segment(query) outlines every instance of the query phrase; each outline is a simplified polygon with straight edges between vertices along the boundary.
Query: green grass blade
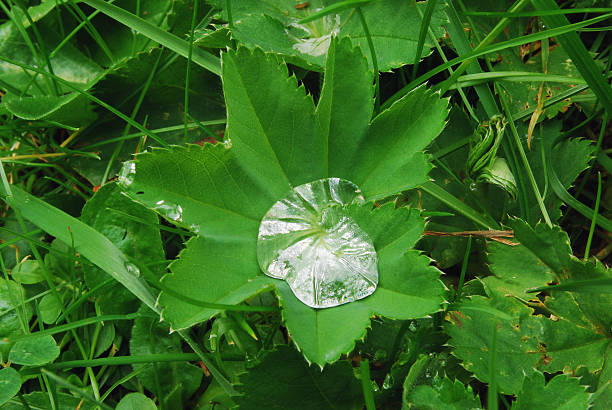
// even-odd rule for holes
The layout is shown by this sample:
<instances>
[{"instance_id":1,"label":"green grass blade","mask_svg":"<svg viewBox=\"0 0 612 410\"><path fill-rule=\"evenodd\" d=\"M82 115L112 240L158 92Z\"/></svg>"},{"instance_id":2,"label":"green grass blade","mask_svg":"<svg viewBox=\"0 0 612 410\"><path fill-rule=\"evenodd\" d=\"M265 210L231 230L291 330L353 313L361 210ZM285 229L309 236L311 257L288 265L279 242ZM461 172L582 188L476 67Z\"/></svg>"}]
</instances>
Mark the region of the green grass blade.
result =
<instances>
[{"instance_id":1,"label":"green grass blade","mask_svg":"<svg viewBox=\"0 0 612 410\"><path fill-rule=\"evenodd\" d=\"M156 312L155 297L147 285L135 275L134 267L127 257L108 239L97 231L84 223L15 186L11 186L12 197L3 190L0 194L8 204L21 212L24 217L32 222L48 233L68 244L74 243L75 250L90 261L102 269L122 284L144 303Z\"/></svg>"},{"instance_id":2,"label":"green grass blade","mask_svg":"<svg viewBox=\"0 0 612 410\"><path fill-rule=\"evenodd\" d=\"M511 116L509 105L505 97L504 92L500 90L498 94L506 115L513 139L516 147L519 152L523 167L528 176L531 187L545 222L550 227L552 227L552 222L549 215L540 192L529 162L515 125L514 120Z\"/></svg>"},{"instance_id":3,"label":"green grass blade","mask_svg":"<svg viewBox=\"0 0 612 410\"><path fill-rule=\"evenodd\" d=\"M92 94L53 74L44 71L36 67L23 64L17 61L6 58L0 55L0 61L4 61L16 65L25 69L30 70L43 75L51 77L58 82L75 91L80 93L90 100L111 112L135 128L143 132L144 134L149 136L164 147L168 147L168 144L154 133L147 129L143 126L105 102L96 97Z\"/></svg>"},{"instance_id":4,"label":"green grass blade","mask_svg":"<svg viewBox=\"0 0 612 410\"><path fill-rule=\"evenodd\" d=\"M362 359L360 363L360 373L362 385L363 395L367 410L374 410L376 409L370 375L369 361L366 359Z\"/></svg>"},{"instance_id":5,"label":"green grass blade","mask_svg":"<svg viewBox=\"0 0 612 410\"><path fill-rule=\"evenodd\" d=\"M132 29L137 31L145 36L184 57L187 58L189 54L189 43L186 41L174 35L163 30L149 22L123 9L112 4L107 3L101 0L83 0L83 2L99 10L103 13ZM204 68L217 75L221 75L220 59L199 48L194 48L192 52L192 61Z\"/></svg>"},{"instance_id":6,"label":"green grass blade","mask_svg":"<svg viewBox=\"0 0 612 410\"><path fill-rule=\"evenodd\" d=\"M595 211L582 203L569 194L559 179L549 159L551 157L550 146L546 153L548 174L551 187L556 196L572 208L590 220L594 218ZM612 221L602 215L599 214L595 223L608 232L612 232Z\"/></svg>"},{"instance_id":7,"label":"green grass blade","mask_svg":"<svg viewBox=\"0 0 612 410\"><path fill-rule=\"evenodd\" d=\"M421 25L419 35L415 57L415 63L413 67L412 79L414 79L418 70L419 65L425 40L431 20L437 1L438 0L428 0L427 3L426 9L421 21Z\"/></svg>"},{"instance_id":8,"label":"green grass blade","mask_svg":"<svg viewBox=\"0 0 612 410\"><path fill-rule=\"evenodd\" d=\"M456 84L452 85L449 89L471 86L492 81L500 81L523 82L527 81L540 82L552 82L570 84L587 84L582 78L574 78L562 75L548 74L533 72L509 71L496 71L494 72L488 72L464 75L458 78Z\"/></svg>"},{"instance_id":9,"label":"green grass blade","mask_svg":"<svg viewBox=\"0 0 612 410\"><path fill-rule=\"evenodd\" d=\"M359 17L366 37L372 60L374 70L375 78L375 103L374 116L376 116L380 110L380 94L379 71L376 52L370 33L368 26L362 11L360 7L357 7L356 10Z\"/></svg>"},{"instance_id":10,"label":"green grass blade","mask_svg":"<svg viewBox=\"0 0 612 410\"><path fill-rule=\"evenodd\" d=\"M419 187L425 192L439 200L485 229L497 229L498 227L497 223L493 221L490 222L479 213L454 196L443 189L433 182L428 182Z\"/></svg>"},{"instance_id":11,"label":"green grass blade","mask_svg":"<svg viewBox=\"0 0 612 410\"><path fill-rule=\"evenodd\" d=\"M480 50L473 50L468 54L462 55L442 64L422 75L402 88L391 97L381 106L381 110L385 110L394 102L430 78L456 64L481 56L524 44L531 43L551 37L558 36L610 18L612 13L575 23L559 27L522 36L505 41L497 43L484 47Z\"/></svg>"},{"instance_id":12,"label":"green grass blade","mask_svg":"<svg viewBox=\"0 0 612 410\"><path fill-rule=\"evenodd\" d=\"M74 244L75 251L99 267L122 284L139 299L155 312L159 314L159 309L155 303L155 297L148 286L137 274L137 268L131 262L112 242L99 232L75 218L15 186L10 186L9 193L6 184L0 195L9 205L19 210L25 218L65 243ZM192 347L219 383L228 393L232 393L233 389L227 380L200 348L189 337L186 332L178 332Z\"/></svg>"},{"instance_id":13,"label":"green grass blade","mask_svg":"<svg viewBox=\"0 0 612 410\"><path fill-rule=\"evenodd\" d=\"M349 9L358 7L366 4L374 0L346 0L333 4L318 11L303 19L302 19L297 23L302 24L311 22L319 19L327 15L332 14L336 14L342 11Z\"/></svg>"},{"instance_id":14,"label":"green grass blade","mask_svg":"<svg viewBox=\"0 0 612 410\"><path fill-rule=\"evenodd\" d=\"M461 14L468 16L480 16L492 18L493 17L505 17L512 18L527 17L532 18L538 16L552 16L570 14L604 13L608 13L612 12L612 8L600 8L594 7L592 8L559 9L557 10L546 10L523 12L504 12L482 11L466 11Z\"/></svg>"},{"instance_id":15,"label":"green grass blade","mask_svg":"<svg viewBox=\"0 0 612 410\"><path fill-rule=\"evenodd\" d=\"M496 380L496 366L497 344L497 335L499 323L495 323L492 330L491 342L489 354L489 383L487 395L487 410L496 410L499 408L498 395L498 390Z\"/></svg>"},{"instance_id":16,"label":"green grass blade","mask_svg":"<svg viewBox=\"0 0 612 410\"><path fill-rule=\"evenodd\" d=\"M601 105L606 109L608 113L612 114L612 89L604 77L578 35L575 31L571 31L557 37L557 39L572 60L578 70L594 93L599 99ZM564 15L551 15L543 17L546 24L554 29L568 24L569 22ZM549 10L559 10L560 8L554 0L532 0L532 3L536 9L540 11Z\"/></svg>"},{"instance_id":17,"label":"green grass blade","mask_svg":"<svg viewBox=\"0 0 612 410\"><path fill-rule=\"evenodd\" d=\"M493 42L499 34L501 34L510 22L510 19L506 18L502 18L497 23L486 35L484 39L473 49L478 52ZM475 61L475 58L471 58L462 62L460 65L450 77L441 84L440 88L443 94L449 89L447 88L454 83L458 76L462 74L473 61ZM529 2L529 0L517 0L510 9L510 12L518 11L526 6Z\"/></svg>"},{"instance_id":18,"label":"green grass blade","mask_svg":"<svg viewBox=\"0 0 612 410\"><path fill-rule=\"evenodd\" d=\"M602 187L601 173L598 171L598 182L596 198L595 207L593 217L591 221L591 224L587 241L584 254L584 259L587 260L589 256L592 240L597 219L599 210L600 201L601 197Z\"/></svg>"}]
</instances>

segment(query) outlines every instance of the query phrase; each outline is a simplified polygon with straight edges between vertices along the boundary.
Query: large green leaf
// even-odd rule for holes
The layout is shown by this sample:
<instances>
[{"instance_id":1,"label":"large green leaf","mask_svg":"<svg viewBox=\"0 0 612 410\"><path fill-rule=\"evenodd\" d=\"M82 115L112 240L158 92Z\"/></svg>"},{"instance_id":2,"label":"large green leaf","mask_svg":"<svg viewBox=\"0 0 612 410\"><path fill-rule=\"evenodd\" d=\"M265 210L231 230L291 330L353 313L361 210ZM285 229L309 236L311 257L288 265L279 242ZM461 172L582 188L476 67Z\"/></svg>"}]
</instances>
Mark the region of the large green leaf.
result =
<instances>
[{"instance_id":1,"label":"large green leaf","mask_svg":"<svg viewBox=\"0 0 612 410\"><path fill-rule=\"evenodd\" d=\"M512 406L513 410L529 409L554 410L576 410L589 408L589 398L590 394L585 391L585 386L580 385L579 379L571 377L565 374L559 374L546 383L544 374L537 372L532 375L524 379L523 386L521 390Z\"/></svg>"},{"instance_id":2,"label":"large green leaf","mask_svg":"<svg viewBox=\"0 0 612 410\"><path fill-rule=\"evenodd\" d=\"M391 107L377 116L372 122L366 136L361 142L353 161L349 179L358 185L368 198L382 198L397 192L412 188L427 181L427 174L432 167L423 151L442 130L448 113L446 100L440 99L438 95L421 86L394 103Z\"/></svg>"},{"instance_id":3,"label":"large green leaf","mask_svg":"<svg viewBox=\"0 0 612 410\"><path fill-rule=\"evenodd\" d=\"M417 46L422 19L427 3L426 1L416 2L409 2L401 0L384 0L380 1L374 1L362 7L364 17L367 22L376 53L379 71L387 71L408 64L413 64L429 54L434 45L429 35L425 37L425 42L421 55L417 56ZM340 31L340 35L345 35L350 37L355 45L359 45L364 51L369 49L365 33L359 18L351 11ZM444 2L437 2L430 23L429 27L437 38L444 36L446 32L443 26L447 21L444 9ZM371 61L370 53L367 58ZM384 25L379 23L384 21Z\"/></svg>"},{"instance_id":4,"label":"large green leaf","mask_svg":"<svg viewBox=\"0 0 612 410\"><path fill-rule=\"evenodd\" d=\"M256 258L256 235L252 240L246 239L230 240L206 239L199 237L191 239L187 244L187 248L181 252L180 259L171 265L172 273L164 277L163 282L166 286L181 295L187 296L193 299L211 303L228 304L237 304L258 293L270 288L272 280L260 273ZM219 309L199 307L189 303L179 297L162 292L159 300L164 309L161 316L171 324L173 330L185 328L208 319L220 311Z\"/></svg>"},{"instance_id":5,"label":"large green leaf","mask_svg":"<svg viewBox=\"0 0 612 410\"><path fill-rule=\"evenodd\" d=\"M610 327L612 323L612 313L609 308L612 304L612 297L609 293L587 292L566 292L560 291L545 299L545 305L551 313L550 318L540 318L543 329L541 351L543 355L541 369L552 372L560 370L575 370L580 366L585 366L591 371L597 371L601 369L607 357L606 351L610 345ZM540 223L534 229L518 219L512 222L516 238L527 250L531 255L525 257L530 259L533 266L525 272L518 273L521 267L509 260L504 263L506 272L514 271L518 278L522 278L522 284L526 288L530 280L524 278L530 274L545 280L541 272L546 272L547 282L553 279L549 276L554 275L554 280L561 283L584 280L610 278L612 273L599 263L580 261L572 255L567 234L557 227L550 228ZM500 270L493 265L494 272Z\"/></svg>"},{"instance_id":6,"label":"large green leaf","mask_svg":"<svg viewBox=\"0 0 612 410\"><path fill-rule=\"evenodd\" d=\"M593 372L601 372L609 359L611 314L612 299L611 294L590 290L573 292L555 291L543 300L548 316L526 316L530 309L522 306L523 315L518 318L518 326L513 334L516 339L512 348L513 356L507 358L508 366L516 366L529 375L534 367L551 373L559 371L574 372L582 366ZM580 261L572 255L567 234L557 227L550 228L540 223L533 229L523 221L513 220L511 224L520 246L512 247L495 245L490 255L491 269L496 276L484 278L486 289L491 299L473 297L471 301L480 300L480 309L498 308L501 298L516 296L522 299L527 297L526 291L531 285L540 286L555 280L563 284L591 279L597 280L611 277L610 271L598 263ZM470 368L479 378L489 381L486 374L488 355L479 351L475 346L486 346L486 339L477 344L474 340L478 327L483 333L488 325L484 311L480 313L472 309L465 311L468 302L464 302L458 310L469 317L470 321L462 320L459 316L451 315L456 326L448 326L452 345L458 346L454 352L466 362L480 362L481 366ZM519 391L517 382L503 377L497 380L501 388L514 393ZM508 322L500 321L501 327L498 336L498 347L501 340L511 340L511 334L503 329L513 329ZM503 366L498 357L497 366Z\"/></svg>"},{"instance_id":7,"label":"large green leaf","mask_svg":"<svg viewBox=\"0 0 612 410\"><path fill-rule=\"evenodd\" d=\"M561 93L575 87L577 84L549 83L541 83L533 81L517 82L508 81L503 83L504 88L508 91L507 98L513 114L538 107L538 99L542 104ZM542 57L544 53L540 52L535 55L528 54L523 61L520 54L524 50L524 46L500 51L501 62L496 67L496 71L543 72ZM558 46L550 49L546 63L547 69L546 73L564 76L577 81L584 81L571 60L562 48ZM571 103L571 99L567 99L544 110L546 117L551 118L561 111L566 109Z\"/></svg>"},{"instance_id":8,"label":"large green leaf","mask_svg":"<svg viewBox=\"0 0 612 410\"><path fill-rule=\"evenodd\" d=\"M444 125L446 102L422 88L408 95L378 117L368 135L365 130L369 117L363 118L354 129L362 135L356 136L341 132L338 141L330 142L336 135L331 133L352 121L345 110L334 105L334 101L357 100L371 105L371 79L363 56L345 40L333 45L321 107L316 114L312 100L291 76L288 80L286 66L259 51L251 52L243 48L223 55L223 80L228 111L228 142L221 144L156 150L138 156L134 162L127 163L121 178L129 196L161 214L174 223L192 230L201 237L191 239L163 283L172 293L162 292L159 301L164 308L163 316L176 330L207 320L220 310L194 306L179 295L205 302L237 304L275 283L289 332L308 359L321 365L335 360L354 346L354 340L362 337L373 313L401 319L423 317L439 309L444 288L439 279L439 270L429 266L429 259L410 250L423 231L423 221L416 212L405 209L393 210L392 204L373 210L371 204L352 208L348 214L369 234L379 255L379 288L371 297L336 308L313 310L304 305L279 281L274 281L262 275L257 264L256 245L260 220L274 202L282 198L293 186L338 172L334 177L346 177L341 172L352 173L354 167L376 174L366 184L365 196L381 197L425 181L430 166L422 150ZM389 161L395 169L391 185L374 169L382 161ZM395 152L379 148L389 141L382 133L387 125L394 131ZM354 158L349 158L340 149L345 144L352 147ZM362 150L372 150L372 158L361 155ZM352 87L346 82L352 79L360 82ZM417 103L423 115L416 115ZM368 115L372 108L366 108L363 115ZM347 329L338 333L340 324Z\"/></svg>"},{"instance_id":9,"label":"large green leaf","mask_svg":"<svg viewBox=\"0 0 612 410\"><path fill-rule=\"evenodd\" d=\"M18 117L29 120L47 119L73 126L81 126L94 120L96 116L87 100L80 94L59 85L53 88L52 81L38 76L32 78L32 74L16 65L0 62L0 80L14 88L8 91L2 100L2 106ZM79 87L87 87L99 79L102 72L102 68L71 44L67 43L59 51L49 58L49 64L54 74ZM37 66L37 60L28 47L22 35L13 23L9 21L0 26L0 37L4 39L0 46L0 56L31 66ZM46 25L38 22L37 27L43 42L41 46L48 50L53 50L63 40L56 31ZM48 13L47 6L34 16L38 20Z\"/></svg>"},{"instance_id":10,"label":"large green leaf","mask_svg":"<svg viewBox=\"0 0 612 410\"><path fill-rule=\"evenodd\" d=\"M372 315L377 314L396 319L407 319L423 317L439 309L443 299L443 284L438 280L439 271L429 265L429 259L410 249L422 233L424 222L416 210L401 208L394 211L394 205L390 203L372 210L367 206L354 206L349 213L373 241L379 260L379 283L375 292L367 298L329 309L313 309L300 302L293 294L284 282L275 281L286 326L295 343L309 361L322 365L336 360L340 355L353 349L356 340L364 337Z\"/></svg>"},{"instance_id":11,"label":"large green leaf","mask_svg":"<svg viewBox=\"0 0 612 410\"><path fill-rule=\"evenodd\" d=\"M308 366L302 357L292 348L285 346L280 346L277 350L268 353L260 363L238 378L241 384L236 388L243 395L234 398L240 409L260 409L264 408L275 409L362 409L363 401L360 383L355 378L350 364L346 361L339 362L322 370L315 366Z\"/></svg>"},{"instance_id":12,"label":"large green leaf","mask_svg":"<svg viewBox=\"0 0 612 410\"><path fill-rule=\"evenodd\" d=\"M326 55L332 36L337 35L349 37L354 46L360 47L366 55L372 68L371 56L361 21L353 8L342 11L338 14L331 14L301 25L298 20L308 17L319 9L338 2L327 0L314 0L306 3L306 7L296 7L295 1L284 0L273 3L264 3L252 0L235 0L231 2L233 25L231 29L232 36L242 44L250 48L260 47L265 51L279 54L287 61L310 69L319 70L324 66ZM407 64L412 64L428 54L434 45L428 35L421 56L416 56L420 28L426 2L411 2L400 0L379 0L361 6L375 47L379 69L384 72ZM442 37L445 33L442 25L446 20L443 3L439 2L432 17L430 26L435 36ZM213 3L220 8L226 8L226 1L214 0ZM382 20L386 24L378 24Z\"/></svg>"},{"instance_id":13,"label":"large green leaf","mask_svg":"<svg viewBox=\"0 0 612 410\"><path fill-rule=\"evenodd\" d=\"M237 164L234 151L223 144L190 145L184 148L158 149L138 156L135 162L126 165L123 183L128 189L127 194L167 218L199 233L201 237L191 239L177 261L171 265L172 273L163 279L164 284L176 292L204 302L232 304L240 302L268 285L268 279L261 277L256 258L256 244L259 219L271 205L270 201ZM164 308L163 317L171 323L173 329L182 329L209 318L219 310L198 307L174 296L162 293L159 301Z\"/></svg>"},{"instance_id":14,"label":"large green leaf","mask_svg":"<svg viewBox=\"0 0 612 410\"><path fill-rule=\"evenodd\" d=\"M598 322L589 319L581 309L585 307L584 303L580 304L576 294L572 294L568 292L555 292L555 296L546 298L545 304L553 316L549 319L542 319L543 330L542 339L545 349L543 358L540 368L546 372L565 371L576 371L580 366L584 366L592 372L600 371L606 362L612 359L609 355L609 350L612 345L609 334L603 330ZM600 306L602 319L606 315L609 305Z\"/></svg>"},{"instance_id":15,"label":"large green leaf","mask_svg":"<svg viewBox=\"0 0 612 410\"><path fill-rule=\"evenodd\" d=\"M544 286L554 279L554 273L545 265L541 264L537 256L523 245L513 246L497 243L490 243L488 257L491 269L495 276L487 277L483 279L488 286L501 294L509 293L522 297L526 297L528 289L533 287Z\"/></svg>"}]
</instances>

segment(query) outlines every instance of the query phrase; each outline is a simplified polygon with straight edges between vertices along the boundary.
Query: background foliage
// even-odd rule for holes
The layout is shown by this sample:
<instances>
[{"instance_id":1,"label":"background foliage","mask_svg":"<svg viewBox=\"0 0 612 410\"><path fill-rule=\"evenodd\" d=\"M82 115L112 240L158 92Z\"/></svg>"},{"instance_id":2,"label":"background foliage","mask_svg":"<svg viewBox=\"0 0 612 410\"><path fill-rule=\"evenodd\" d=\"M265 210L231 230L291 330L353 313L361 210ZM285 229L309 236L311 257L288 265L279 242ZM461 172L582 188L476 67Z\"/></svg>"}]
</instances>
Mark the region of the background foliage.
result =
<instances>
[{"instance_id":1,"label":"background foliage","mask_svg":"<svg viewBox=\"0 0 612 410\"><path fill-rule=\"evenodd\" d=\"M612 6L607 0L554 1L370 0L327 1L183 0L0 0L0 134L2 171L0 249L0 408L17 408L313 408L480 408L607 409L612 407L612 275L607 267L612 249L611 145L609 115L612 111L610 21ZM285 283L263 276L256 262L257 231L263 214L293 187L324 177L345 177L360 186L366 201L346 211L371 238L379 256L380 285L371 297L329 309L311 309L300 302Z\"/></svg>"}]
</instances>

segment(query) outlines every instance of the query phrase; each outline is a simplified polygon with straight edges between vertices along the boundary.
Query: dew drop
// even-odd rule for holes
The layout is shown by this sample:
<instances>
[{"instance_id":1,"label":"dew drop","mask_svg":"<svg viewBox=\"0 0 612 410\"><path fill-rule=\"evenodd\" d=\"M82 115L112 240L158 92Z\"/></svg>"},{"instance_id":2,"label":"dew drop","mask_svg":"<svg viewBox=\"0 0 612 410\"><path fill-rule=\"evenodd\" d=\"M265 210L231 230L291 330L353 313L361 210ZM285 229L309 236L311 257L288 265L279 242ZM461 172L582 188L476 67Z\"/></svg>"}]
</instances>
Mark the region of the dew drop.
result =
<instances>
[{"instance_id":1,"label":"dew drop","mask_svg":"<svg viewBox=\"0 0 612 410\"><path fill-rule=\"evenodd\" d=\"M130 262L125 262L124 266L127 272L131 274L136 277L139 277L140 275L140 271L138 267L132 263Z\"/></svg>"},{"instance_id":2,"label":"dew drop","mask_svg":"<svg viewBox=\"0 0 612 410\"><path fill-rule=\"evenodd\" d=\"M135 170L136 166L134 161L126 161L123 165L118 178L119 183L124 189L128 187L133 183L135 176Z\"/></svg>"},{"instance_id":3,"label":"dew drop","mask_svg":"<svg viewBox=\"0 0 612 410\"><path fill-rule=\"evenodd\" d=\"M177 204L169 203L163 200L159 200L153 207L153 209L163 216L171 220L178 222L182 222L182 216L183 210L181 206Z\"/></svg>"},{"instance_id":4,"label":"dew drop","mask_svg":"<svg viewBox=\"0 0 612 410\"><path fill-rule=\"evenodd\" d=\"M337 178L328 178L298 186L283 199L275 203L262 219L259 230L257 253L259 265L266 275L286 281L298 299L312 308L323 308L336 306L367 297L375 291L378 282L377 255L370 238L347 213L347 206L354 203L363 203L363 198L357 186L348 181Z\"/></svg>"}]
</instances>

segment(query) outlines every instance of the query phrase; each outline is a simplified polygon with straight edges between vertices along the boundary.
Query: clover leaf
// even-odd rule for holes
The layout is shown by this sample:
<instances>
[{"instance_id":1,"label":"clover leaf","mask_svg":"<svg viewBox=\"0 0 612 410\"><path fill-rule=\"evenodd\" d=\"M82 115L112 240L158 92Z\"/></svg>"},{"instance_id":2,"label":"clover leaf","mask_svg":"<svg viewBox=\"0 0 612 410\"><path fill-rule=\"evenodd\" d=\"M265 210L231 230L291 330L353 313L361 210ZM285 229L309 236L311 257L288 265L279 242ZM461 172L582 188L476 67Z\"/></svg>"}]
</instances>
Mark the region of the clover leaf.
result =
<instances>
[{"instance_id":1,"label":"clover leaf","mask_svg":"<svg viewBox=\"0 0 612 410\"><path fill-rule=\"evenodd\" d=\"M135 161L126 163L121 178L126 194L174 222L196 232L162 281L174 293L162 292L158 300L163 309L162 317L175 329L182 329L209 319L220 311L190 304L188 298L213 303L238 304L261 291L275 289L289 335L308 360L323 366L353 349L356 339L363 337L373 314L399 319L423 317L440 309L445 286L439 280L440 272L429 264L428 258L411 249L422 234L425 222L416 209L396 208L392 202L374 208L372 201L390 196L425 182L431 165L423 151L444 127L448 103L424 87L417 88L372 119L373 75L360 49L352 46L350 39L331 40L326 64L324 85L317 105L276 56L243 48L225 53L222 58L222 75L228 118L225 143L155 149L137 156ZM349 181L360 189L365 200L343 204L342 216L348 218L367 234L373 245L378 259L378 288L369 296L337 306L323 309L309 307L297 298L286 282L263 275L257 260L257 241L261 220L276 202L288 196L301 185L336 178Z\"/></svg>"}]
</instances>

